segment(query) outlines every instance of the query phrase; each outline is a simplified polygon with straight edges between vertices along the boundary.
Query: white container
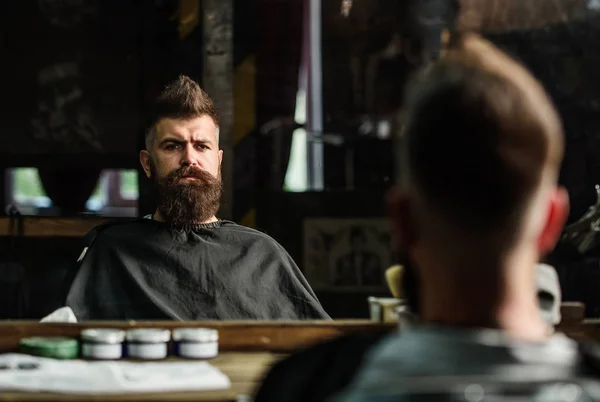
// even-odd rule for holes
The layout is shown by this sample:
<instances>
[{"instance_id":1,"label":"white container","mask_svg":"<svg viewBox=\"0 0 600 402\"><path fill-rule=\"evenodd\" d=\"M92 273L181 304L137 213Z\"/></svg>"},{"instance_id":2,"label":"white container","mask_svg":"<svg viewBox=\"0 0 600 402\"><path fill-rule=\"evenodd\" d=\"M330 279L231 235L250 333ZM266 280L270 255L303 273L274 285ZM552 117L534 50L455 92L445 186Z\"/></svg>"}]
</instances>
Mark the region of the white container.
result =
<instances>
[{"instance_id":1,"label":"white container","mask_svg":"<svg viewBox=\"0 0 600 402\"><path fill-rule=\"evenodd\" d=\"M396 322L398 317L395 310L399 306L405 304L404 300L400 299L393 298L389 298L369 297L368 300L371 320L377 322L382 322L387 323L392 322Z\"/></svg>"},{"instance_id":2,"label":"white container","mask_svg":"<svg viewBox=\"0 0 600 402\"><path fill-rule=\"evenodd\" d=\"M170 340L171 334L169 330L161 329L140 328L127 331L126 337L127 341L127 355L129 358L145 360L156 360L166 358L168 354L168 343Z\"/></svg>"},{"instance_id":3,"label":"white container","mask_svg":"<svg viewBox=\"0 0 600 402\"><path fill-rule=\"evenodd\" d=\"M98 360L117 360L121 358L123 354L123 343L125 339L125 332L121 330L117 329L90 328L82 331L80 335L82 340L81 353L84 358Z\"/></svg>"},{"instance_id":4,"label":"white container","mask_svg":"<svg viewBox=\"0 0 600 402\"><path fill-rule=\"evenodd\" d=\"M216 357L218 354L218 331L214 329L202 328L179 328L173 330L173 337L175 354L180 357L191 359L208 359Z\"/></svg>"}]
</instances>

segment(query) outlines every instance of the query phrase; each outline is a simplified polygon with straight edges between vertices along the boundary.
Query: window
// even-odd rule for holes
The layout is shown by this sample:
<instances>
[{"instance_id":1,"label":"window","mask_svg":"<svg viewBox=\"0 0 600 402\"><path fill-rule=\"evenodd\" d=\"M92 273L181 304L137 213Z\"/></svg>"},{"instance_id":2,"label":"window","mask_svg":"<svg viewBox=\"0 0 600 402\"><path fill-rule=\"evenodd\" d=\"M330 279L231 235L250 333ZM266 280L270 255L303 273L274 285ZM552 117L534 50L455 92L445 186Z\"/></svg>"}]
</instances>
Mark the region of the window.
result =
<instances>
[{"instance_id":1,"label":"window","mask_svg":"<svg viewBox=\"0 0 600 402\"><path fill-rule=\"evenodd\" d=\"M322 135L323 129L322 80L322 66L321 43L322 39L321 26L321 18L322 0L309 0L309 7L305 10L303 40L303 50L298 80L298 90L296 98L295 121L300 124L304 124L306 128L298 128L293 134L288 167L285 178L284 190L292 192L312 191L323 191L324 187L323 166L323 155L324 149L322 141L313 139L315 134ZM307 125L307 114L311 115Z\"/></svg>"},{"instance_id":2,"label":"window","mask_svg":"<svg viewBox=\"0 0 600 402\"><path fill-rule=\"evenodd\" d=\"M303 192L308 190L308 160L307 151L308 140L305 128L299 128L294 131L292 139L290 154L290 158L285 178L284 190L291 192ZM301 89L297 92L295 115L295 122L301 124L306 124L306 95L305 90Z\"/></svg>"},{"instance_id":3,"label":"window","mask_svg":"<svg viewBox=\"0 0 600 402\"><path fill-rule=\"evenodd\" d=\"M86 204L87 212L105 216L136 216L139 194L137 169L108 169L101 172L96 188ZM36 168L15 168L7 170L6 175L7 189L6 204L14 203L24 215L50 215L54 214L52 202L45 192Z\"/></svg>"}]
</instances>

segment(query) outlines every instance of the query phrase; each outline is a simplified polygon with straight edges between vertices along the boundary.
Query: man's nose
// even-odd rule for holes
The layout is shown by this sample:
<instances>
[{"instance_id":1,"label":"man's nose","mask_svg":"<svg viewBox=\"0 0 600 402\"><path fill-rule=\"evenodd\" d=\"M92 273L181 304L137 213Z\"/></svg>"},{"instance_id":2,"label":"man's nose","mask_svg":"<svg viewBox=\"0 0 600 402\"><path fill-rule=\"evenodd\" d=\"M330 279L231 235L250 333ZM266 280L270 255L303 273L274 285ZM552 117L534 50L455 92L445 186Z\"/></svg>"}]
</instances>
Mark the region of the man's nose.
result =
<instances>
[{"instance_id":1,"label":"man's nose","mask_svg":"<svg viewBox=\"0 0 600 402\"><path fill-rule=\"evenodd\" d=\"M194 148L191 144L187 144L184 148L182 154L181 164L184 166L189 166L198 165L198 161L196 157L195 149Z\"/></svg>"}]
</instances>

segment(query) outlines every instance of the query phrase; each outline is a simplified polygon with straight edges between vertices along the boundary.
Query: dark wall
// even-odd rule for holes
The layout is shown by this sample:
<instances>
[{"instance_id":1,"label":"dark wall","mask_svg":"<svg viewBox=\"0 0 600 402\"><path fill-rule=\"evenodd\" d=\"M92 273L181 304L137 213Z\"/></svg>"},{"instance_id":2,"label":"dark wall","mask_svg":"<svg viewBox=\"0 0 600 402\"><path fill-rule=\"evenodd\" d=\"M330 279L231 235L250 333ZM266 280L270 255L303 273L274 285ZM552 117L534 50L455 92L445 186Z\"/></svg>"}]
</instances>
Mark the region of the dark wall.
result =
<instances>
[{"instance_id":1,"label":"dark wall","mask_svg":"<svg viewBox=\"0 0 600 402\"><path fill-rule=\"evenodd\" d=\"M179 38L176 0L156 1L126 0L59 1L24 0L5 4L0 15L3 36L2 53L4 62L0 65L0 83L7 94L0 99L0 166L42 166L58 164L123 168L137 167L136 145L144 123L144 110L149 100L153 99L165 84L181 73L202 81L202 30L199 26L185 38Z\"/></svg>"},{"instance_id":2,"label":"dark wall","mask_svg":"<svg viewBox=\"0 0 600 402\"><path fill-rule=\"evenodd\" d=\"M82 250L83 244L81 239L73 238L25 238L17 239L6 237L0 237L0 295L0 319L40 319L64 304L63 283L68 270L73 266Z\"/></svg>"},{"instance_id":3,"label":"dark wall","mask_svg":"<svg viewBox=\"0 0 600 402\"><path fill-rule=\"evenodd\" d=\"M101 160L106 165L118 161L131 165L131 155L139 122L140 110L139 78L141 60L137 49L141 18L134 1L89 1L77 6L70 5L81 2L43 2L25 0L6 4L2 11L3 49L3 62L0 68L1 85L10 96L3 96L0 103L0 149L2 164L29 166L50 162L45 156L58 155L51 163L64 163L66 155L84 166Z\"/></svg>"},{"instance_id":4,"label":"dark wall","mask_svg":"<svg viewBox=\"0 0 600 402\"><path fill-rule=\"evenodd\" d=\"M274 237L290 254L303 271L303 230L304 220L308 218L380 218L385 216L385 189L350 192L338 190L334 191L297 193L277 192L266 195L265 207L258 217L259 229ZM349 293L330 290L332 291L320 291L317 295L328 313L335 318L367 318L369 314L367 296L391 297L390 293L386 291L377 292L359 291Z\"/></svg>"},{"instance_id":5,"label":"dark wall","mask_svg":"<svg viewBox=\"0 0 600 402\"><path fill-rule=\"evenodd\" d=\"M537 29L512 31L487 35L490 39L525 64L542 83L551 96L559 110L564 123L566 146L560 181L568 189L571 203L571 214L568 221L573 221L581 217L596 200L594 185L600 182L600 77L597 73L600 69L600 15L591 12L587 17L563 23L557 23Z\"/></svg>"}]
</instances>

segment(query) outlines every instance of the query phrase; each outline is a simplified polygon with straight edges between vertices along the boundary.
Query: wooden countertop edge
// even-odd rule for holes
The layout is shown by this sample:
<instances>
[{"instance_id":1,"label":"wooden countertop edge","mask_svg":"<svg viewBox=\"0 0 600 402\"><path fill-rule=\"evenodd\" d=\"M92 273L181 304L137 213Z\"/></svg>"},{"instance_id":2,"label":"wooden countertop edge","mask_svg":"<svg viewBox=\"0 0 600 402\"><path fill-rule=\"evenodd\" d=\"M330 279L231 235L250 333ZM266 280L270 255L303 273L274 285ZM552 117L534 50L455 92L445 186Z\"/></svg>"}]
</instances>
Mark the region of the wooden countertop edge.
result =
<instances>
[{"instance_id":1,"label":"wooden countertop edge","mask_svg":"<svg viewBox=\"0 0 600 402\"><path fill-rule=\"evenodd\" d=\"M345 334L350 333L380 331L391 332L398 326L394 323L386 324L373 322L366 320L349 320L345 321L314 321L280 322L178 322L167 321L163 322L90 322L73 324L61 323L45 323L18 321L5 321L0 323L0 352L17 351L20 339L27 337L40 336L56 336L77 337L83 329L92 327L99 328L163 328L172 329L180 327L205 327L219 329L219 348L224 351L258 351L283 353L292 351L300 347L306 346Z\"/></svg>"},{"instance_id":2,"label":"wooden countertop edge","mask_svg":"<svg viewBox=\"0 0 600 402\"><path fill-rule=\"evenodd\" d=\"M205 327L218 329L220 349L224 351L257 351L283 353L349 333L372 332L393 332L397 327L397 323L378 323L367 320L351 320L323 321L272 321L268 322L246 321L197 321L189 322L167 321L88 321L80 323L40 323L36 321L0 321L0 352L14 351L18 348L19 340L26 337L39 336L58 336L77 337L82 329L94 327L127 329L132 328L162 328L171 329L183 327ZM600 340L600 322L596 321L585 323L574 321L566 321L557 326L556 331L577 338Z\"/></svg>"}]
</instances>

